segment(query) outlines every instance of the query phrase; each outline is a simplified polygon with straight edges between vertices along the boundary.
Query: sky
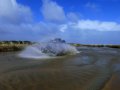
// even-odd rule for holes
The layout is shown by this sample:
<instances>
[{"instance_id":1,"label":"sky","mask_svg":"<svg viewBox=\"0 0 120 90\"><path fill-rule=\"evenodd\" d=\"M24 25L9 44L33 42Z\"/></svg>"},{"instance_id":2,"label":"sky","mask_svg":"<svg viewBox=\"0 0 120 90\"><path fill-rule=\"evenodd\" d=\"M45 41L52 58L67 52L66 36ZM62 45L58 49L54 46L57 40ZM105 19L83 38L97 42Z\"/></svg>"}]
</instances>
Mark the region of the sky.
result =
<instances>
[{"instance_id":1,"label":"sky","mask_svg":"<svg viewBox=\"0 0 120 90\"><path fill-rule=\"evenodd\" d=\"M68 42L86 44L120 44L120 11L119 13L120 5L120 0L0 0L0 40L26 40L43 42L52 39L56 38L60 38L64 39Z\"/></svg>"}]
</instances>

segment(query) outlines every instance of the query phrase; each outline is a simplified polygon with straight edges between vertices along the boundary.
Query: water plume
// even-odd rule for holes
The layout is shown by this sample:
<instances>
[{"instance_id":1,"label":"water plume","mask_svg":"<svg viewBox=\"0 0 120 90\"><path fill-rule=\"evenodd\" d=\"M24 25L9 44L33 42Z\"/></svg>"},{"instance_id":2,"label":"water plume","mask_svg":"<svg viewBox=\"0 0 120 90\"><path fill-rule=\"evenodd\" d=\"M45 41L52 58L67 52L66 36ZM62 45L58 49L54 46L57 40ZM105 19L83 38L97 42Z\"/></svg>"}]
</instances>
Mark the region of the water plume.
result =
<instances>
[{"instance_id":1,"label":"water plume","mask_svg":"<svg viewBox=\"0 0 120 90\"><path fill-rule=\"evenodd\" d=\"M65 43L65 41L60 39L56 39L52 40L46 43L40 43L34 44L25 48L26 49L22 51L19 55L20 57L29 58L49 58L59 56L70 55L78 53L77 49L73 46L72 46L69 44Z\"/></svg>"}]
</instances>

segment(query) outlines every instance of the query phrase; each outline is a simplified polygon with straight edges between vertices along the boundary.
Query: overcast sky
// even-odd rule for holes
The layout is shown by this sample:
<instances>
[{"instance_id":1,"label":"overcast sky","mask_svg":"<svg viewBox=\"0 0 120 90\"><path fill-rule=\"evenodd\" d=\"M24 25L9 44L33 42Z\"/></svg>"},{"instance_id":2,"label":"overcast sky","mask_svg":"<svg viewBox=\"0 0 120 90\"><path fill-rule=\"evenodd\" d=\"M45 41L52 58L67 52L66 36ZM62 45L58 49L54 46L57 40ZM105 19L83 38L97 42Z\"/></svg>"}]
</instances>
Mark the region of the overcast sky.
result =
<instances>
[{"instance_id":1,"label":"overcast sky","mask_svg":"<svg viewBox=\"0 0 120 90\"><path fill-rule=\"evenodd\" d=\"M120 11L119 13L120 5L120 0L0 0L0 40L23 40L40 41L44 41L58 37L64 39L69 42L79 43L88 44L120 44Z\"/></svg>"}]
</instances>

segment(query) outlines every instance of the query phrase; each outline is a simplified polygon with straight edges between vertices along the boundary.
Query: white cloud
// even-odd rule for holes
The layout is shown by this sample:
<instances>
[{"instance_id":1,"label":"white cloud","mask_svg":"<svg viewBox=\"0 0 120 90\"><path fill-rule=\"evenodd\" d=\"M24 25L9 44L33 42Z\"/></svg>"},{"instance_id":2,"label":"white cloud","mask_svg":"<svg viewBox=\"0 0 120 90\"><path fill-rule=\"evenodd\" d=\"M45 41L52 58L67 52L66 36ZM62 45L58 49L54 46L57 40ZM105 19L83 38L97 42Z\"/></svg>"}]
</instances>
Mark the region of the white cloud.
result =
<instances>
[{"instance_id":1,"label":"white cloud","mask_svg":"<svg viewBox=\"0 0 120 90\"><path fill-rule=\"evenodd\" d=\"M62 7L55 2L54 2L50 0L43 0L42 10L41 10L44 17L47 21L60 22L64 22L66 18L63 8L64 7Z\"/></svg>"},{"instance_id":2,"label":"white cloud","mask_svg":"<svg viewBox=\"0 0 120 90\"><path fill-rule=\"evenodd\" d=\"M59 33L60 37L61 37L66 40L70 42L80 43L95 44L111 44L109 43L114 44L119 44L120 40L119 39L120 28L120 24L115 22L111 22L99 21L95 20L97 21L91 20L80 20L77 22L69 22L60 26L60 29L61 33Z\"/></svg>"},{"instance_id":3,"label":"white cloud","mask_svg":"<svg viewBox=\"0 0 120 90\"><path fill-rule=\"evenodd\" d=\"M28 22L32 21L32 13L29 7L24 6L17 3L16 0L0 0L0 20L3 24L4 22L7 23L15 23L15 24L23 22Z\"/></svg>"},{"instance_id":4,"label":"white cloud","mask_svg":"<svg viewBox=\"0 0 120 90\"><path fill-rule=\"evenodd\" d=\"M100 31L120 31L120 24L115 22L109 22L105 21L101 22L103 21L93 20L79 20L78 22L74 23L69 23L61 25L62 26L60 30L63 31L63 28L66 27L68 27L64 29L64 31L68 29L73 30L90 30L95 31L93 30Z\"/></svg>"},{"instance_id":5,"label":"white cloud","mask_svg":"<svg viewBox=\"0 0 120 90\"><path fill-rule=\"evenodd\" d=\"M89 2L85 4L85 7L94 11L99 11L100 9L98 5L94 3L90 2Z\"/></svg>"},{"instance_id":6,"label":"white cloud","mask_svg":"<svg viewBox=\"0 0 120 90\"><path fill-rule=\"evenodd\" d=\"M64 32L68 29L68 25L64 24L65 25L60 25L59 29L60 28L59 30L62 32Z\"/></svg>"},{"instance_id":7,"label":"white cloud","mask_svg":"<svg viewBox=\"0 0 120 90\"><path fill-rule=\"evenodd\" d=\"M32 22L33 17L32 16L32 12L30 8L28 7L17 3L16 0L0 0L0 40L1 38L14 39L26 39L33 40L31 39L38 40L44 40L50 38L48 39L55 37L60 37L64 39L76 41L80 39L84 41L88 34L86 34L86 31L89 31L93 33L97 31L97 32L112 31L120 31L120 24L115 22L111 22L95 20L85 20L79 19L79 15L78 17L77 14L73 12L69 12L65 14L65 13L62 7L55 2L50 0L43 0L42 12L44 17L47 22L44 22L44 20L40 22ZM55 23L57 22L64 22L64 23L65 24L59 23ZM65 22L63 21L67 21Z\"/></svg>"},{"instance_id":8,"label":"white cloud","mask_svg":"<svg viewBox=\"0 0 120 90\"><path fill-rule=\"evenodd\" d=\"M69 12L67 15L68 20L73 22L77 22L79 20L79 16L73 12Z\"/></svg>"},{"instance_id":9,"label":"white cloud","mask_svg":"<svg viewBox=\"0 0 120 90\"><path fill-rule=\"evenodd\" d=\"M92 30L105 31L120 31L120 24L119 24L115 22L110 22L102 21L104 22L96 20L95 21L93 20L80 20L74 27L79 29L82 30Z\"/></svg>"},{"instance_id":10,"label":"white cloud","mask_svg":"<svg viewBox=\"0 0 120 90\"><path fill-rule=\"evenodd\" d=\"M28 7L17 3L16 0L0 0L0 38L1 40L3 36L4 38L2 39L17 39L19 38L24 39L22 38L27 39L25 38L30 39L40 40L44 38L44 39L48 37L48 36L50 37L54 37L55 34L59 32L60 32L58 28L58 27L59 26L54 23L50 23L48 22L46 23L42 21L40 22L32 22L33 17L32 16L32 12L30 8Z\"/></svg>"}]
</instances>

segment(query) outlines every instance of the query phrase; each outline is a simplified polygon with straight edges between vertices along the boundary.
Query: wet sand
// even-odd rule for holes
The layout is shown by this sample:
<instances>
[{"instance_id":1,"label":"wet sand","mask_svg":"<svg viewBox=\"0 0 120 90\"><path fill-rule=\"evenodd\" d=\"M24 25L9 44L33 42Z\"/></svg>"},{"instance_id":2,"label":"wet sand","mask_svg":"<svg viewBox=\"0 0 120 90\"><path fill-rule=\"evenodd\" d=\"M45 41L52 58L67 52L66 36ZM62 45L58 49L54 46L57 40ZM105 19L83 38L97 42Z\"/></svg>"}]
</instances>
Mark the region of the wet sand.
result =
<instances>
[{"instance_id":1,"label":"wet sand","mask_svg":"<svg viewBox=\"0 0 120 90\"><path fill-rule=\"evenodd\" d=\"M118 73L113 74L111 78L108 83L107 83L103 89L104 90L120 90L120 72L116 72Z\"/></svg>"},{"instance_id":2,"label":"wet sand","mask_svg":"<svg viewBox=\"0 0 120 90\"><path fill-rule=\"evenodd\" d=\"M120 90L119 84L120 80L120 49L105 48L79 47L81 48L77 48L82 52L76 55L50 59L29 59L21 58L16 55L20 52L17 52L12 53L10 52L4 53L0 53L0 90ZM115 88L118 87L118 89Z\"/></svg>"}]
</instances>

